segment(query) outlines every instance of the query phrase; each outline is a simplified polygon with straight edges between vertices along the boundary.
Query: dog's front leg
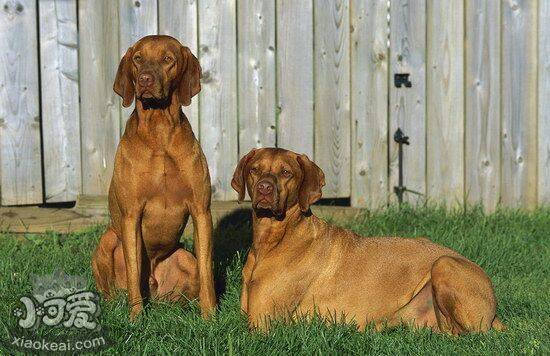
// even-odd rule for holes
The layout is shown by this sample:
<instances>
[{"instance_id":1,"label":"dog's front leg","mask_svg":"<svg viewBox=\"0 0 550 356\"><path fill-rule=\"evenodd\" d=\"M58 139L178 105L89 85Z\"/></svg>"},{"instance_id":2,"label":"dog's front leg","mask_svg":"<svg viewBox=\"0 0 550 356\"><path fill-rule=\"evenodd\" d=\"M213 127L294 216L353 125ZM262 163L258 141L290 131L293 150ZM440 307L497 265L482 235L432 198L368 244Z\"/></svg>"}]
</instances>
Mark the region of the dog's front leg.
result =
<instances>
[{"instance_id":1,"label":"dog's front leg","mask_svg":"<svg viewBox=\"0 0 550 356\"><path fill-rule=\"evenodd\" d=\"M216 298L214 289L212 263L213 248L212 243L212 218L209 210L200 211L192 210L191 214L193 219L194 229L194 249L198 264L199 278L199 301L203 317L209 317L214 310L216 305Z\"/></svg>"},{"instance_id":2,"label":"dog's front leg","mask_svg":"<svg viewBox=\"0 0 550 356\"><path fill-rule=\"evenodd\" d=\"M142 248L141 236L140 219L138 214L123 217L122 226L122 239L123 251L126 267L128 295L128 300L130 308L130 319L133 321L142 310L143 306L143 302L141 292L141 270Z\"/></svg>"},{"instance_id":3,"label":"dog's front leg","mask_svg":"<svg viewBox=\"0 0 550 356\"><path fill-rule=\"evenodd\" d=\"M242 271L242 275L243 279L242 281L241 302L241 309L244 313L248 314L248 293L249 283L252 276L252 272L255 264L255 256L252 250L248 252L247 259Z\"/></svg>"}]
</instances>

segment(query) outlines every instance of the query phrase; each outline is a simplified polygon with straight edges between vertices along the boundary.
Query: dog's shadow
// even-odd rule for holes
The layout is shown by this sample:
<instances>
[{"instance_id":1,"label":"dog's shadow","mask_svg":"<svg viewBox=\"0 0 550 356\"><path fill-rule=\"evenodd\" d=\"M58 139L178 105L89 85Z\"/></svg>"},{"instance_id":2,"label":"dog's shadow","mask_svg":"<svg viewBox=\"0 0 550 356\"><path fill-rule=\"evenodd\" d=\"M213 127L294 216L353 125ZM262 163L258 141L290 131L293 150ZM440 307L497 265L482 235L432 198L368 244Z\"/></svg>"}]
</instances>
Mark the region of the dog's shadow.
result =
<instances>
[{"instance_id":1,"label":"dog's shadow","mask_svg":"<svg viewBox=\"0 0 550 356\"><path fill-rule=\"evenodd\" d=\"M243 264L245 260L252 241L252 212L250 208L239 208L224 216L215 224L213 235L214 245L213 252L214 273L216 294L218 301L226 293L228 269L235 263L239 263ZM240 261L235 257L240 256Z\"/></svg>"}]
</instances>

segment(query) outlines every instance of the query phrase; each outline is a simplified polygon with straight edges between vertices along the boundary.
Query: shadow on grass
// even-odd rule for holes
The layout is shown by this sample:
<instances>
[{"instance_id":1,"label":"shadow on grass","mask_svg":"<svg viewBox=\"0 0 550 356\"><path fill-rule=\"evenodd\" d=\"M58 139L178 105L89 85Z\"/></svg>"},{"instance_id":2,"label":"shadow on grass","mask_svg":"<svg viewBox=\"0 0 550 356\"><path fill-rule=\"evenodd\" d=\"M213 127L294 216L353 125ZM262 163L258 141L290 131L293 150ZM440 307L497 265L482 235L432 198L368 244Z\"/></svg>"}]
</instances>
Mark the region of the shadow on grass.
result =
<instances>
[{"instance_id":1,"label":"shadow on grass","mask_svg":"<svg viewBox=\"0 0 550 356\"><path fill-rule=\"evenodd\" d=\"M220 219L214 228L213 238L214 240L214 257L213 255L215 286L218 301L222 297L226 290L227 284L227 274L228 270L236 258L240 258L241 266L245 260L252 241L252 225L251 227L252 212L250 208L242 208L234 211Z\"/></svg>"}]
</instances>

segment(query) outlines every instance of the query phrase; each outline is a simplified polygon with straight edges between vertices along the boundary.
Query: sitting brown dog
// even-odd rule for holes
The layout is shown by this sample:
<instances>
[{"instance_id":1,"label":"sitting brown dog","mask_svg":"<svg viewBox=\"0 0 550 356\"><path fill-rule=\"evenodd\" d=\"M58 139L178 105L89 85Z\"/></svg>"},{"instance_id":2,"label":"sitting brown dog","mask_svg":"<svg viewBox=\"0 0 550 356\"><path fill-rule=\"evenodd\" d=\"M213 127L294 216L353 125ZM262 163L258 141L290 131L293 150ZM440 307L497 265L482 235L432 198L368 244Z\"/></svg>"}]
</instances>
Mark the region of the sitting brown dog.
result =
<instances>
[{"instance_id":1,"label":"sitting brown dog","mask_svg":"<svg viewBox=\"0 0 550 356\"><path fill-rule=\"evenodd\" d=\"M176 39L168 36L146 36L130 48L121 60L114 85L114 91L123 98L123 106L128 107L136 97L135 109L128 121L116 153L113 176L109 191L110 226L102 237L93 257L92 266L97 288L107 298L112 296L115 289L127 289L132 320L142 309L142 297L147 296L176 300L184 296L188 299L199 297L202 314L207 316L215 307L212 266L212 222L210 209L211 189L209 173L205 157L187 119L181 109L181 105L190 105L192 97L200 91L201 68L199 63L187 47L182 46ZM193 218L195 254L198 260L178 244L190 214Z\"/></svg>"},{"instance_id":2,"label":"sitting brown dog","mask_svg":"<svg viewBox=\"0 0 550 356\"><path fill-rule=\"evenodd\" d=\"M325 183L323 172L307 156L276 148L255 149L241 159L234 174L231 186L238 192L241 202L247 189L252 200L253 214L253 243L243 270L243 285L241 299L242 310L247 313L251 326L268 329L270 319L285 319L317 313L326 320L338 321L342 319L356 322L360 330L372 321L377 328L403 323L416 327L429 327L436 331L456 334L487 331L491 326L497 329L504 327L495 315L495 297L490 280L480 267L453 251L423 238L365 238L338 227L330 225L311 214L309 206L321 198L321 190Z\"/></svg>"}]
</instances>

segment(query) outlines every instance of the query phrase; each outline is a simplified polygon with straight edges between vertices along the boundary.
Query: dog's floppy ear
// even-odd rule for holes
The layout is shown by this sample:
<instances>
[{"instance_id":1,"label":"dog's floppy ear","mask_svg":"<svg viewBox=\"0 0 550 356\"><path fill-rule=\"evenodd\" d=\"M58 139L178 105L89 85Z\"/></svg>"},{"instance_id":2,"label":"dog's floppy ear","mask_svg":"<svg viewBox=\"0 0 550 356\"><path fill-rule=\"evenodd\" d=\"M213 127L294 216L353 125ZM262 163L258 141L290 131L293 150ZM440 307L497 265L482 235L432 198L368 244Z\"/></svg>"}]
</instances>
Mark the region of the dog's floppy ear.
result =
<instances>
[{"instance_id":1,"label":"dog's floppy ear","mask_svg":"<svg viewBox=\"0 0 550 356\"><path fill-rule=\"evenodd\" d=\"M244 170L247 164L250 160L256 153L257 149L253 149L246 155L240 160L235 170L231 183L232 188L238 193L238 201L239 203L243 201L245 196L246 188L246 180L244 174Z\"/></svg>"},{"instance_id":2,"label":"dog's floppy ear","mask_svg":"<svg viewBox=\"0 0 550 356\"><path fill-rule=\"evenodd\" d=\"M312 204L318 201L322 195L322 188L325 184L325 176L322 170L304 154L297 156L298 163L299 163L303 173L303 178L299 193L298 200L300 207L303 212L307 212Z\"/></svg>"},{"instance_id":3,"label":"dog's floppy ear","mask_svg":"<svg viewBox=\"0 0 550 356\"><path fill-rule=\"evenodd\" d=\"M132 63L133 49L131 46L121 60L119 64L116 76L113 87L113 91L123 98L122 106L129 107L133 102L135 93L134 80L132 72Z\"/></svg>"},{"instance_id":4,"label":"dog's floppy ear","mask_svg":"<svg viewBox=\"0 0 550 356\"><path fill-rule=\"evenodd\" d=\"M191 104L191 98L200 92L201 88L200 80L202 76L202 70L199 61L192 53L188 47L183 46L180 48L183 62L180 74L180 79L177 90L178 97L181 105L187 106Z\"/></svg>"}]
</instances>

